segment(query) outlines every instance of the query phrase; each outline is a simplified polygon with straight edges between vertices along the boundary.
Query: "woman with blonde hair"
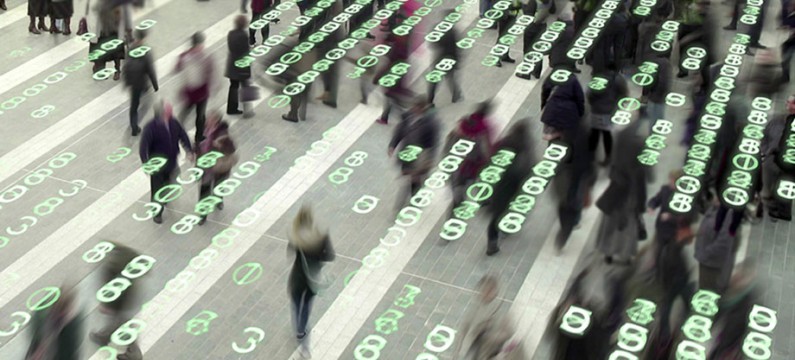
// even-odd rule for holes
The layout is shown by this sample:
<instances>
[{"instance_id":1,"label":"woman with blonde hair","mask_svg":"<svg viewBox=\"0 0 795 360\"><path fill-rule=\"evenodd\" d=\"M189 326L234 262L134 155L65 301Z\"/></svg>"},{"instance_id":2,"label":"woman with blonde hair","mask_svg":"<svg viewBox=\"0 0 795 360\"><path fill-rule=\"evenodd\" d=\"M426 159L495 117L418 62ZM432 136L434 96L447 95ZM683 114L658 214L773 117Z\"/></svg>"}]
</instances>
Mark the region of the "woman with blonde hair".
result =
<instances>
[{"instance_id":1,"label":"woman with blonde hair","mask_svg":"<svg viewBox=\"0 0 795 360\"><path fill-rule=\"evenodd\" d=\"M335 255L328 233L320 230L315 221L310 206L302 206L293 222L292 228L288 233L288 251L293 250L296 254L288 283L288 290L293 306L293 320L296 332L296 336L300 346L299 350L304 358L311 358L309 351L309 343L307 325L313 297L321 290L328 285L321 275L322 263L334 261Z\"/></svg>"}]
</instances>

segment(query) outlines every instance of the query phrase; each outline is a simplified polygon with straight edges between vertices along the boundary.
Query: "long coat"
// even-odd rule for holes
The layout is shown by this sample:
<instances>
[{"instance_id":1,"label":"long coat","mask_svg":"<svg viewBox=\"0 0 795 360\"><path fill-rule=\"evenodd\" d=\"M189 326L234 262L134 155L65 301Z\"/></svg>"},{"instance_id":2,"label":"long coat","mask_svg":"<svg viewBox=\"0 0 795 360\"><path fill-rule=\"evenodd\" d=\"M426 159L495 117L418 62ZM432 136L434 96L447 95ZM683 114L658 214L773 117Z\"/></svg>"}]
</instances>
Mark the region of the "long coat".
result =
<instances>
[{"instance_id":1,"label":"long coat","mask_svg":"<svg viewBox=\"0 0 795 360\"><path fill-rule=\"evenodd\" d=\"M542 104L543 112L541 118L541 122L557 129L570 129L576 127L580 122L585 110L585 97L581 85L573 74L564 84L557 85L549 78L544 82L542 90Z\"/></svg>"},{"instance_id":2,"label":"long coat","mask_svg":"<svg viewBox=\"0 0 795 360\"><path fill-rule=\"evenodd\" d=\"M406 162L399 160L404 174L417 173L423 173L429 170L428 164L432 162L435 154L436 148L439 142L439 124L438 120L432 110L420 115L414 115L409 112L405 113L401 122L396 129L390 142L389 147L399 152L408 146L412 145L420 147L422 151L419 158L410 162ZM420 119L414 119L415 116L420 116Z\"/></svg>"},{"instance_id":3,"label":"long coat","mask_svg":"<svg viewBox=\"0 0 795 360\"><path fill-rule=\"evenodd\" d=\"M227 60L225 76L231 80L243 81L251 78L251 72L250 67L244 67L242 68L235 66L235 62L241 59L249 53L249 37L245 29L240 30L233 30L228 33L227 40L229 54Z\"/></svg>"}]
</instances>

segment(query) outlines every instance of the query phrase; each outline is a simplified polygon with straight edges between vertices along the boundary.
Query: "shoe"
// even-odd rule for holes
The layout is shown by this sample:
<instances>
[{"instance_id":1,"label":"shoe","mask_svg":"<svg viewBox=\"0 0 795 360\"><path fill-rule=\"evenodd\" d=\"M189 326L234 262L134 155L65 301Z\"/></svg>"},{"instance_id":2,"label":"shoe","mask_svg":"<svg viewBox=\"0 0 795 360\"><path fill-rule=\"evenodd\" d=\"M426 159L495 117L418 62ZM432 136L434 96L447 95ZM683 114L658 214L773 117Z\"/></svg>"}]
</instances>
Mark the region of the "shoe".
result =
<instances>
[{"instance_id":1,"label":"shoe","mask_svg":"<svg viewBox=\"0 0 795 360\"><path fill-rule=\"evenodd\" d=\"M45 18L41 17L39 19L38 29L42 31L47 32L51 30L45 25L44 19Z\"/></svg>"},{"instance_id":2,"label":"shoe","mask_svg":"<svg viewBox=\"0 0 795 360\"><path fill-rule=\"evenodd\" d=\"M497 246L493 247L489 247L487 250L486 254L487 256L491 256L499 252L500 250L501 249Z\"/></svg>"},{"instance_id":3,"label":"shoe","mask_svg":"<svg viewBox=\"0 0 795 360\"><path fill-rule=\"evenodd\" d=\"M206 217L201 217L200 221L197 224L200 226L205 224L206 222Z\"/></svg>"},{"instance_id":4,"label":"shoe","mask_svg":"<svg viewBox=\"0 0 795 360\"><path fill-rule=\"evenodd\" d=\"M508 63L515 63L515 59L508 57L505 58L501 60Z\"/></svg>"},{"instance_id":5,"label":"shoe","mask_svg":"<svg viewBox=\"0 0 795 360\"><path fill-rule=\"evenodd\" d=\"M324 93L314 99L321 101L327 101L328 97L328 93L324 92Z\"/></svg>"},{"instance_id":6,"label":"shoe","mask_svg":"<svg viewBox=\"0 0 795 360\"><path fill-rule=\"evenodd\" d=\"M367 39L374 40L375 38L376 37L372 34L368 32L366 36L364 37Z\"/></svg>"},{"instance_id":7,"label":"shoe","mask_svg":"<svg viewBox=\"0 0 795 360\"><path fill-rule=\"evenodd\" d=\"M250 37L249 40L249 44L250 46L254 46L256 44L256 40L255 37Z\"/></svg>"},{"instance_id":8,"label":"shoe","mask_svg":"<svg viewBox=\"0 0 795 360\"><path fill-rule=\"evenodd\" d=\"M735 26L728 25L722 28L725 30L732 31L737 30L736 26Z\"/></svg>"},{"instance_id":9,"label":"shoe","mask_svg":"<svg viewBox=\"0 0 795 360\"><path fill-rule=\"evenodd\" d=\"M678 78L683 78L688 76L688 73L686 72L678 72L676 76Z\"/></svg>"},{"instance_id":10,"label":"shoe","mask_svg":"<svg viewBox=\"0 0 795 360\"><path fill-rule=\"evenodd\" d=\"M755 44L749 45L750 48L759 49L767 49L768 47L764 45L757 43Z\"/></svg>"},{"instance_id":11,"label":"shoe","mask_svg":"<svg viewBox=\"0 0 795 360\"><path fill-rule=\"evenodd\" d=\"M376 120L376 123L384 125L387 125L388 123L389 122L385 119L382 119L380 118Z\"/></svg>"},{"instance_id":12,"label":"shoe","mask_svg":"<svg viewBox=\"0 0 795 360\"><path fill-rule=\"evenodd\" d=\"M56 20L53 18L51 18L51 21L49 30L51 34L60 34L61 32L56 25Z\"/></svg>"},{"instance_id":13,"label":"shoe","mask_svg":"<svg viewBox=\"0 0 795 360\"><path fill-rule=\"evenodd\" d=\"M67 36L71 34L71 24L70 26L71 19L67 18L68 19L64 19L64 29L62 34Z\"/></svg>"},{"instance_id":14,"label":"shoe","mask_svg":"<svg viewBox=\"0 0 795 360\"><path fill-rule=\"evenodd\" d=\"M156 224L162 224L162 215L158 215L154 217L153 220Z\"/></svg>"},{"instance_id":15,"label":"shoe","mask_svg":"<svg viewBox=\"0 0 795 360\"><path fill-rule=\"evenodd\" d=\"M282 115L281 118L286 121L294 122L295 123L299 122L299 120L294 118L289 117L286 113L285 115Z\"/></svg>"},{"instance_id":16,"label":"shoe","mask_svg":"<svg viewBox=\"0 0 795 360\"><path fill-rule=\"evenodd\" d=\"M216 207L218 210L222 210L224 209L224 205L223 202L221 202L217 204Z\"/></svg>"},{"instance_id":17,"label":"shoe","mask_svg":"<svg viewBox=\"0 0 795 360\"><path fill-rule=\"evenodd\" d=\"M307 359L311 359L312 357L311 353L308 346L305 342L302 342L299 346L299 353L302 358Z\"/></svg>"},{"instance_id":18,"label":"shoe","mask_svg":"<svg viewBox=\"0 0 795 360\"><path fill-rule=\"evenodd\" d=\"M139 135L141 131L141 129L140 127L136 127L132 129L132 136L134 137Z\"/></svg>"},{"instance_id":19,"label":"shoe","mask_svg":"<svg viewBox=\"0 0 795 360\"><path fill-rule=\"evenodd\" d=\"M521 74L516 74L515 76L519 78L527 80L531 80L532 76L529 74L525 75Z\"/></svg>"},{"instance_id":20,"label":"shoe","mask_svg":"<svg viewBox=\"0 0 795 360\"><path fill-rule=\"evenodd\" d=\"M117 70L114 74L113 76L113 80L116 81L120 80L120 71Z\"/></svg>"},{"instance_id":21,"label":"shoe","mask_svg":"<svg viewBox=\"0 0 795 360\"><path fill-rule=\"evenodd\" d=\"M0 9L5 10L7 10L7 8L5 0L0 0Z\"/></svg>"},{"instance_id":22,"label":"shoe","mask_svg":"<svg viewBox=\"0 0 795 360\"><path fill-rule=\"evenodd\" d=\"M243 111L237 110L233 110L235 111L227 111L227 115L239 115L243 114Z\"/></svg>"},{"instance_id":23,"label":"shoe","mask_svg":"<svg viewBox=\"0 0 795 360\"><path fill-rule=\"evenodd\" d=\"M495 65L496 67L500 67L500 68L502 67L502 63L498 61Z\"/></svg>"},{"instance_id":24,"label":"shoe","mask_svg":"<svg viewBox=\"0 0 795 360\"><path fill-rule=\"evenodd\" d=\"M337 108L337 106L336 102L325 101L321 102L325 105L335 109Z\"/></svg>"},{"instance_id":25,"label":"shoe","mask_svg":"<svg viewBox=\"0 0 795 360\"><path fill-rule=\"evenodd\" d=\"M36 28L35 20L31 20L30 24L28 29L30 33L37 34L37 35L42 33Z\"/></svg>"}]
</instances>

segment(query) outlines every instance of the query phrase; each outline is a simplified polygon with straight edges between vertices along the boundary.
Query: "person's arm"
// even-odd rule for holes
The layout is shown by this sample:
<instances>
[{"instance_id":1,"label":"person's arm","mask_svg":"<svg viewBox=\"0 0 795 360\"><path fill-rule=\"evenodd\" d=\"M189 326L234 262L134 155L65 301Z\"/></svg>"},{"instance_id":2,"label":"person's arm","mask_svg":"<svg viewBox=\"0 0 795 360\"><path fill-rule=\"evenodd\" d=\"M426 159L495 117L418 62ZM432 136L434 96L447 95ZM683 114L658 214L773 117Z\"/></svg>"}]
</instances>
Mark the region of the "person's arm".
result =
<instances>
[{"instance_id":1,"label":"person's arm","mask_svg":"<svg viewBox=\"0 0 795 360\"><path fill-rule=\"evenodd\" d=\"M578 80L575 77L573 81L574 92L574 96L579 116L583 116L585 112L584 95L582 88Z\"/></svg>"},{"instance_id":2,"label":"person's arm","mask_svg":"<svg viewBox=\"0 0 795 360\"><path fill-rule=\"evenodd\" d=\"M149 151L152 138L151 130L151 126L145 126L143 132L141 140L139 146L139 156L143 164L149 161Z\"/></svg>"},{"instance_id":3,"label":"person's arm","mask_svg":"<svg viewBox=\"0 0 795 360\"><path fill-rule=\"evenodd\" d=\"M647 204L648 208L652 209L656 209L660 207L663 201L662 197L665 191L665 186L664 186L658 191L659 192L650 199L649 200Z\"/></svg>"},{"instance_id":4,"label":"person's arm","mask_svg":"<svg viewBox=\"0 0 795 360\"><path fill-rule=\"evenodd\" d=\"M158 80L157 79L156 70L151 57L148 53L145 56L146 70L153 87L156 92L159 90Z\"/></svg>"},{"instance_id":5,"label":"person's arm","mask_svg":"<svg viewBox=\"0 0 795 360\"><path fill-rule=\"evenodd\" d=\"M175 118L171 122L178 126L179 140L186 152L191 153L193 153L193 148L191 145L191 143L187 133L184 129Z\"/></svg>"}]
</instances>

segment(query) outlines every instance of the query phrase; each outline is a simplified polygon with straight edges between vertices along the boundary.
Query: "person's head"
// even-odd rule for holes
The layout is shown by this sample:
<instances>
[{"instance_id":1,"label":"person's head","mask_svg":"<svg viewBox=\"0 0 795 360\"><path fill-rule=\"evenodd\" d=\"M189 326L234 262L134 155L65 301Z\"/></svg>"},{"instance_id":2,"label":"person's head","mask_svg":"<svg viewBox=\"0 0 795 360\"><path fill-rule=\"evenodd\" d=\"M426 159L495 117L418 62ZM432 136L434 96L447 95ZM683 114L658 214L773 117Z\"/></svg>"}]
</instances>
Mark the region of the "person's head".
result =
<instances>
[{"instance_id":1,"label":"person's head","mask_svg":"<svg viewBox=\"0 0 795 360\"><path fill-rule=\"evenodd\" d=\"M490 275L484 275L478 283L478 288L481 302L485 304L491 303L497 297L498 291L498 281L494 276Z\"/></svg>"},{"instance_id":2,"label":"person's head","mask_svg":"<svg viewBox=\"0 0 795 360\"><path fill-rule=\"evenodd\" d=\"M205 40L205 35L200 31L195 33L191 36L191 41L192 47L202 47Z\"/></svg>"},{"instance_id":3,"label":"person's head","mask_svg":"<svg viewBox=\"0 0 795 360\"><path fill-rule=\"evenodd\" d=\"M315 223L312 209L307 205L302 205L293 221L290 239L291 243L297 248L304 250L313 250L318 248L322 243L323 237Z\"/></svg>"},{"instance_id":4,"label":"person's head","mask_svg":"<svg viewBox=\"0 0 795 360\"><path fill-rule=\"evenodd\" d=\"M235 16L234 22L235 30L241 30L245 29L248 24L248 20L246 16L241 14L236 17Z\"/></svg>"},{"instance_id":5,"label":"person's head","mask_svg":"<svg viewBox=\"0 0 795 360\"><path fill-rule=\"evenodd\" d=\"M170 103L166 101L161 101L158 105L154 107L155 117L166 123L172 118L173 113L173 109Z\"/></svg>"},{"instance_id":6,"label":"person's head","mask_svg":"<svg viewBox=\"0 0 795 360\"><path fill-rule=\"evenodd\" d=\"M791 95L790 95L787 101L787 109L790 114L795 114L795 94Z\"/></svg>"}]
</instances>

